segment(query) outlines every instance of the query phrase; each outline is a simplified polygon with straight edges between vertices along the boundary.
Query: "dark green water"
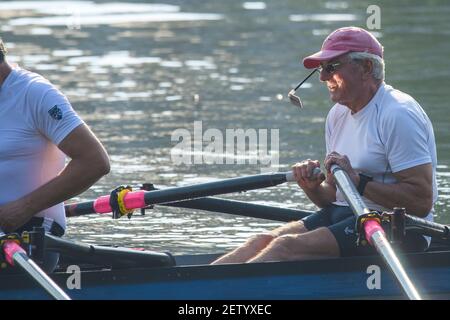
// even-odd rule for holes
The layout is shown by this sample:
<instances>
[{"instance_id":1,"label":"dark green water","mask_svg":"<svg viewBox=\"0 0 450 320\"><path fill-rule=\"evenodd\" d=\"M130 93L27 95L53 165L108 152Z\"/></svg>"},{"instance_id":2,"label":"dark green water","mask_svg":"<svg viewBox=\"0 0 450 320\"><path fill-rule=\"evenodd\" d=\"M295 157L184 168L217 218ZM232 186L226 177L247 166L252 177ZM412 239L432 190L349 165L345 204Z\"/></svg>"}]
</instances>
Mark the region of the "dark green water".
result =
<instances>
[{"instance_id":1,"label":"dark green water","mask_svg":"<svg viewBox=\"0 0 450 320\"><path fill-rule=\"evenodd\" d=\"M20 5L20 1L0 1L0 33L10 49L10 60L44 75L65 92L76 109L106 146L111 157L112 173L75 200L87 200L109 192L116 184L152 182L162 186L191 184L218 178L224 178L260 173L260 164L209 165L173 165L171 150L175 144L170 138L175 129L186 128L192 132L194 121L203 121L203 128L279 129L279 156L280 170L287 170L290 165L305 158L324 159L324 119L331 105L326 89L315 77L301 91L305 106L300 112L286 100L287 92L307 74L298 61L302 57L317 50L328 32L345 25L366 26L368 4L377 4L381 9L381 29L375 32L385 48L386 82L416 98L427 112L434 125L438 150L438 178L440 197L436 205L437 221L450 223L450 135L449 131L450 27L448 20L450 5L449 1L318 1L282 0L252 3L232 0L222 1L164 1L165 7L136 7L141 2L127 1L121 5L111 1L51 3L37 1L27 5ZM219 251L233 247L251 235L278 226L275 222L217 214L158 207L147 215L114 221L107 217L90 216L70 219L67 237L90 242L139 246L178 253ZM254 191L226 197L284 206L315 209L295 185L284 185L276 188Z\"/></svg>"}]
</instances>

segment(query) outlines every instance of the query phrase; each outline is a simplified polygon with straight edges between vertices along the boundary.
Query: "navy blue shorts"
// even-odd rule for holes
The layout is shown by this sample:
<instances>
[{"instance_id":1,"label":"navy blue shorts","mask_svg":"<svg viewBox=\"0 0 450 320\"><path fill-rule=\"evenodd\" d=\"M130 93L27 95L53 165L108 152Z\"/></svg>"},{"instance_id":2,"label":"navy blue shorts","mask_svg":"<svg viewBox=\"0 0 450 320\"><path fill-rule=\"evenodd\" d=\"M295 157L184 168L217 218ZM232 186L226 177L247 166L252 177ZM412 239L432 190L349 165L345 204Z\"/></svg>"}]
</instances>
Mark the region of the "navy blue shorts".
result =
<instances>
[{"instance_id":1,"label":"navy blue shorts","mask_svg":"<svg viewBox=\"0 0 450 320\"><path fill-rule=\"evenodd\" d=\"M311 231L320 227L327 227L332 233L336 239L340 249L341 256L372 255L376 253L376 250L371 245L361 246L357 246L357 236L355 230L356 218L350 207L344 206L339 206L332 204L302 219L303 222L306 229ZM410 232L406 232L406 236L400 248L403 252L420 252L425 251L428 247L428 243L425 237L419 234Z\"/></svg>"}]
</instances>

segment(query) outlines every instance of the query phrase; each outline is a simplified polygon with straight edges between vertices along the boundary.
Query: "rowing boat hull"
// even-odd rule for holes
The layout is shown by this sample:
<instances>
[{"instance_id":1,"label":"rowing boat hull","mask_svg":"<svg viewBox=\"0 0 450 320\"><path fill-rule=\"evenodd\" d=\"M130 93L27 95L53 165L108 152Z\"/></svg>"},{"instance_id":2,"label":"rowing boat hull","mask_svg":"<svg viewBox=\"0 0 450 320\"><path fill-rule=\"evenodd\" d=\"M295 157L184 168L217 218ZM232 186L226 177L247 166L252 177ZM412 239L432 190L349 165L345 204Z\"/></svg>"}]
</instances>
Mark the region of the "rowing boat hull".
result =
<instances>
[{"instance_id":1,"label":"rowing boat hull","mask_svg":"<svg viewBox=\"0 0 450 320\"><path fill-rule=\"evenodd\" d=\"M61 272L56 273L51 276L73 299L122 300L126 299L187 300L231 299L248 300L252 299L271 300L283 299L287 300L298 299L355 299L368 298L389 299L404 298L401 290L389 271L385 269L384 264L378 257L344 258L297 262L277 262L254 264L240 264L212 266L205 264L215 257L211 255L177 257L177 266L118 270L86 270L81 273L81 289L67 290L67 280L72 274ZM450 298L450 251L407 255L401 260L424 298ZM0 275L0 299L49 299L49 296L26 275L22 274ZM373 283L373 274L367 271L369 266L379 266L381 271L380 289L369 289L367 284Z\"/></svg>"}]
</instances>

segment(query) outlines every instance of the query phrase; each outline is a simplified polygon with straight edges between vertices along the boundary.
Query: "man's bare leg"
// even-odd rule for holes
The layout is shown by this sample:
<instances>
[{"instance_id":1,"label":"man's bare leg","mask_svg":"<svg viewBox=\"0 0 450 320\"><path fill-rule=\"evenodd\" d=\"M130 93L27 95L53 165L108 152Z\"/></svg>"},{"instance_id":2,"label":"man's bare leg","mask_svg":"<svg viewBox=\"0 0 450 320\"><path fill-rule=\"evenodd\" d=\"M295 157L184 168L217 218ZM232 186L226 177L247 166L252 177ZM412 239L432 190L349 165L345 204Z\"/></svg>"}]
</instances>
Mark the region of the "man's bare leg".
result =
<instances>
[{"instance_id":1,"label":"man's bare leg","mask_svg":"<svg viewBox=\"0 0 450 320\"><path fill-rule=\"evenodd\" d=\"M243 263L253 258L257 255L273 241L273 240L282 235L289 234L299 234L304 233L308 231L304 226L303 221L293 221L279 227L268 233L260 234L254 236L250 238L242 245L211 263L212 264L241 263Z\"/></svg>"},{"instance_id":2,"label":"man's bare leg","mask_svg":"<svg viewBox=\"0 0 450 320\"><path fill-rule=\"evenodd\" d=\"M301 234L286 234L276 238L257 255L253 258L248 260L248 262L283 261L303 260L332 257L340 257L340 250L335 237L328 228L323 227Z\"/></svg>"}]
</instances>

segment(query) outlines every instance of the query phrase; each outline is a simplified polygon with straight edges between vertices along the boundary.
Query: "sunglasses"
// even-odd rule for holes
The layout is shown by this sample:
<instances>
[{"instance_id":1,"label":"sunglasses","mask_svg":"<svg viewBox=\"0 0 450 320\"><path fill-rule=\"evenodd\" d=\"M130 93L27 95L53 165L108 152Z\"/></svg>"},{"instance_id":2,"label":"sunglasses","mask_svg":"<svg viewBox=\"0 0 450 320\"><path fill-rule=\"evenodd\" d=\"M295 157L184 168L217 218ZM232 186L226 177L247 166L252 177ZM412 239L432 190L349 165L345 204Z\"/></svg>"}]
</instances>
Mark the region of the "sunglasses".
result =
<instances>
[{"instance_id":1,"label":"sunglasses","mask_svg":"<svg viewBox=\"0 0 450 320\"><path fill-rule=\"evenodd\" d=\"M288 93L288 98L289 96L290 102L294 105L300 107L298 108L303 108L303 104L300 98L300 97L295 94L302 84L306 82L315 72L320 72L319 68L316 68L303 80L293 89Z\"/></svg>"},{"instance_id":2,"label":"sunglasses","mask_svg":"<svg viewBox=\"0 0 450 320\"><path fill-rule=\"evenodd\" d=\"M336 72L339 66L342 65L342 62L337 62L333 63L329 63L325 65L323 65L321 64L318 68L321 73L323 70L329 74Z\"/></svg>"}]
</instances>

